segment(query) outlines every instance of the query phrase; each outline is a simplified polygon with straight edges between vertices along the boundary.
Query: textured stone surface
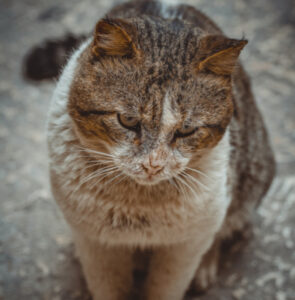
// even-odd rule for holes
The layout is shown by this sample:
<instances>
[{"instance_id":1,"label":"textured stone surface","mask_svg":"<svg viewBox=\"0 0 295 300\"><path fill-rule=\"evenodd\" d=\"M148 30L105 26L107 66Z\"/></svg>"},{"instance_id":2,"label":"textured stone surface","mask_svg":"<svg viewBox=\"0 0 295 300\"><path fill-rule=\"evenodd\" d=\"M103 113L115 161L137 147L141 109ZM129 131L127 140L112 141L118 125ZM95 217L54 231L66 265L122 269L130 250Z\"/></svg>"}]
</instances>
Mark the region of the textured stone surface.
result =
<instances>
[{"instance_id":1,"label":"textured stone surface","mask_svg":"<svg viewBox=\"0 0 295 300\"><path fill-rule=\"evenodd\" d=\"M82 0L61 1L55 0L0 0L0 197L0 299L10 300L65 299L89 299L78 264L74 257L73 247L69 231L50 194L48 182L45 134L45 124L48 107L54 84L46 82L37 85L23 81L21 74L21 63L24 54L35 44L50 36L57 37L69 31L79 33L89 32L97 19L103 15L114 1ZM238 38L244 35L249 39L250 43L243 54L243 61L252 79L254 92L267 124L275 151L278 164L278 175L271 190L254 218L255 225L254 235L247 244L237 245L232 254L230 261L225 262L217 285L199 299L220 300L236 299L255 300L290 300L295 298L295 131L295 51L295 6L293 0L235 0L219 1L193 0L188 2L200 8L217 22L229 36Z\"/></svg>"}]
</instances>

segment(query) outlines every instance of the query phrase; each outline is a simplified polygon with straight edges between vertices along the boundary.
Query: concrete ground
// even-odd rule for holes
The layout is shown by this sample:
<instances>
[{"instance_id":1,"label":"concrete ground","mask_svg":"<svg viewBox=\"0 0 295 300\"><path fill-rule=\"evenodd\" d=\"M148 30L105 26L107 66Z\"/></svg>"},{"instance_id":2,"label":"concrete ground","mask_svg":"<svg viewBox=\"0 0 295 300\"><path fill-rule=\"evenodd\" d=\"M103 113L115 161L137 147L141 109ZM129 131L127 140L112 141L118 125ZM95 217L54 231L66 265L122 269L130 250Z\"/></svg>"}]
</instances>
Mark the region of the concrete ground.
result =
<instances>
[{"instance_id":1,"label":"concrete ground","mask_svg":"<svg viewBox=\"0 0 295 300\"><path fill-rule=\"evenodd\" d=\"M67 32L83 33L90 31L97 19L104 14L115 1L83 0L50 0L0 0L0 186L0 299L11 300L54 300L89 299L78 263L74 258L72 241L67 227L50 194L48 180L45 135L45 122L50 99L54 86L52 82L37 84L26 82L21 75L22 58L32 46L49 37L58 37ZM245 35L250 42L242 56L246 68L251 75L254 92L265 119L274 148L278 165L278 173L272 188L254 218L254 237L246 244L233 250L232 259L225 263L218 282L207 294L195 299L222 300L234 299L255 300L280 300L295 299L295 98L295 6L293 0L194 0L189 2L198 7L215 20L229 36L239 38Z\"/></svg>"}]
</instances>

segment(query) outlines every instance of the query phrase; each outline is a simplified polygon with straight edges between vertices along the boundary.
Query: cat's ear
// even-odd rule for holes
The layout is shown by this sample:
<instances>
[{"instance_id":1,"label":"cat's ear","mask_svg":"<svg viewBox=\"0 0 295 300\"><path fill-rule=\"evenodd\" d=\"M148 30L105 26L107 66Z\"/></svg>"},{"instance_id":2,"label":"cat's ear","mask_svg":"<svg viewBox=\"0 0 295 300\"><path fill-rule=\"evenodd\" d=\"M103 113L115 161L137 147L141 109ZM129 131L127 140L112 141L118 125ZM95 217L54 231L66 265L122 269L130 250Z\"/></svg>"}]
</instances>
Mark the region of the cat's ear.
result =
<instances>
[{"instance_id":1,"label":"cat's ear","mask_svg":"<svg viewBox=\"0 0 295 300\"><path fill-rule=\"evenodd\" d=\"M208 35L210 36L203 37L200 41L198 53L198 60L197 67L198 71L210 71L218 75L231 75L233 71L241 51L248 42L247 40L242 40L230 39L223 36L215 35Z\"/></svg>"},{"instance_id":2,"label":"cat's ear","mask_svg":"<svg viewBox=\"0 0 295 300\"><path fill-rule=\"evenodd\" d=\"M135 29L132 24L120 19L102 19L97 23L94 34L94 38L92 46L92 53L98 57L113 56L131 58L139 54L139 52L133 40L135 33Z\"/></svg>"}]
</instances>

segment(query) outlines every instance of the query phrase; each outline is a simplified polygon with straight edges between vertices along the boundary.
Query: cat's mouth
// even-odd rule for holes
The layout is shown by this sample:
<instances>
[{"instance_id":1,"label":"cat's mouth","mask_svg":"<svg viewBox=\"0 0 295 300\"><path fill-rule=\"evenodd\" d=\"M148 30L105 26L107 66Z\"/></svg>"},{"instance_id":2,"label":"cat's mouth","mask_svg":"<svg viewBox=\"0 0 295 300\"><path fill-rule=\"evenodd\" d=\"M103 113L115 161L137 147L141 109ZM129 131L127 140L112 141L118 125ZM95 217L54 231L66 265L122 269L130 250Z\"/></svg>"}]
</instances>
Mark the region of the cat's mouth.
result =
<instances>
[{"instance_id":1,"label":"cat's mouth","mask_svg":"<svg viewBox=\"0 0 295 300\"><path fill-rule=\"evenodd\" d=\"M166 176L168 175L163 172L160 172L156 174L145 174L142 172L138 172L137 174L129 175L134 181L141 185L155 185L165 180L169 180L170 176Z\"/></svg>"},{"instance_id":2,"label":"cat's mouth","mask_svg":"<svg viewBox=\"0 0 295 300\"><path fill-rule=\"evenodd\" d=\"M138 183L142 185L153 185L157 184L163 180L165 179L161 176L153 175L149 175L145 177L133 177L134 180Z\"/></svg>"},{"instance_id":3,"label":"cat's mouth","mask_svg":"<svg viewBox=\"0 0 295 300\"><path fill-rule=\"evenodd\" d=\"M140 185L155 185L160 183L166 180L170 180L180 172L181 172L179 166L178 167L173 169L169 168L168 169L165 167L160 170L153 172L146 172L146 170L142 169L133 170L127 169L129 168L124 169L123 173Z\"/></svg>"},{"instance_id":4,"label":"cat's mouth","mask_svg":"<svg viewBox=\"0 0 295 300\"><path fill-rule=\"evenodd\" d=\"M166 175L162 172L160 172L156 174L148 174L145 172L141 170L137 170L137 171L125 169L123 172L126 175L137 183L141 185L153 185L157 184L162 181L166 179L167 179L167 175L165 176Z\"/></svg>"}]
</instances>

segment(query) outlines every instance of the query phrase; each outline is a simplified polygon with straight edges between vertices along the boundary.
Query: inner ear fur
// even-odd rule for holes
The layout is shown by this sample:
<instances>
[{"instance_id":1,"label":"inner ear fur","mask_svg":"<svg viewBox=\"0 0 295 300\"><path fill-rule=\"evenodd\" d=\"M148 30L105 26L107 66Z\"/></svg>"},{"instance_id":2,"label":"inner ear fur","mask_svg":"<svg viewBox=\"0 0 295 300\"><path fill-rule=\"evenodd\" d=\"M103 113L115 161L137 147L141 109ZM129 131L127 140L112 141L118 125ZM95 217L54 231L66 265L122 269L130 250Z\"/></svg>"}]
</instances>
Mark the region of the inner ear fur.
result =
<instances>
[{"instance_id":1,"label":"inner ear fur","mask_svg":"<svg viewBox=\"0 0 295 300\"><path fill-rule=\"evenodd\" d=\"M131 58L139 54L139 52L133 40L135 37L135 29L133 25L124 20L120 19L108 19L106 18L99 21L96 26L94 34L94 38L92 46L92 53L97 57L113 56Z\"/></svg>"},{"instance_id":2,"label":"inner ear fur","mask_svg":"<svg viewBox=\"0 0 295 300\"><path fill-rule=\"evenodd\" d=\"M248 42L247 40L230 39L223 36L217 35L210 35L204 37L200 40L198 54L199 57L197 65L197 71L210 71L218 75L231 75L233 71L241 51Z\"/></svg>"}]
</instances>

